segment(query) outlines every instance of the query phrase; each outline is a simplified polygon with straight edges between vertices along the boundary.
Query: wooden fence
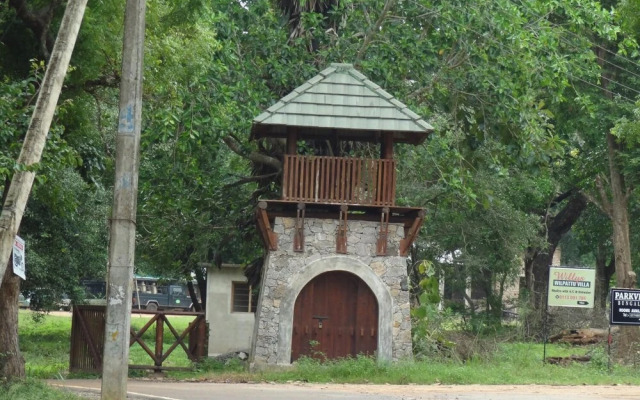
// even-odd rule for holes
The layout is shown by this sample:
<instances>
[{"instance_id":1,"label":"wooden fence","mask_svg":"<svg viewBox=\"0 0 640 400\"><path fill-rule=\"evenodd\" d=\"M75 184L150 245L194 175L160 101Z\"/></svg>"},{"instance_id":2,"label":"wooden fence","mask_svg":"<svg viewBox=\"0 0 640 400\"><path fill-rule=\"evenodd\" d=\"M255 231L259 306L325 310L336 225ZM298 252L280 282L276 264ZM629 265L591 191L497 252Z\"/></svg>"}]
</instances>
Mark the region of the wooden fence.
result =
<instances>
[{"instance_id":1,"label":"wooden fence","mask_svg":"<svg viewBox=\"0 0 640 400\"><path fill-rule=\"evenodd\" d=\"M133 327L130 332L130 346L140 345L150 357L153 364L149 365L128 365L133 369L152 369L156 371L174 369L189 369L180 367L167 367L162 364L176 348L181 347L191 361L197 361L207 355L206 346L208 334L204 313L186 312L164 312L134 311L134 313L147 314L152 318L137 332ZM106 306L78 305L73 308L69 372L101 373L102 369L102 357L104 346L104 336L106 316ZM174 328L169 319L170 316L191 316L195 318L183 332L179 332ZM155 329L155 340L151 347L143 340L143 336L153 325ZM165 326L174 339L165 352L164 346Z\"/></svg>"}]
</instances>

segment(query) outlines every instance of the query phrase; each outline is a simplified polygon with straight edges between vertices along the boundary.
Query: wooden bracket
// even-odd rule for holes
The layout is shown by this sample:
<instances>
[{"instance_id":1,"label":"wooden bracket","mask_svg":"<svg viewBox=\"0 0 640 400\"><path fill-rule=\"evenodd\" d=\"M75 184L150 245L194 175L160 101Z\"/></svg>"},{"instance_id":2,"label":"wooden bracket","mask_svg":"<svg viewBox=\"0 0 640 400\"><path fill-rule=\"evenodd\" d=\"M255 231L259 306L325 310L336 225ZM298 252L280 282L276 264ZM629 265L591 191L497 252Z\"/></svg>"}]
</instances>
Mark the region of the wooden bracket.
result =
<instances>
[{"instance_id":1,"label":"wooden bracket","mask_svg":"<svg viewBox=\"0 0 640 400\"><path fill-rule=\"evenodd\" d=\"M269 220L266 209L267 207L267 203L263 201L259 201L256 213L257 223L261 236L262 240L265 246L271 251L277 250L277 234L273 232Z\"/></svg>"},{"instance_id":2,"label":"wooden bracket","mask_svg":"<svg viewBox=\"0 0 640 400\"><path fill-rule=\"evenodd\" d=\"M376 247L376 256L387 256L388 229L389 219L390 212L388 207L383 207L381 214L380 229Z\"/></svg>"},{"instance_id":3,"label":"wooden bracket","mask_svg":"<svg viewBox=\"0 0 640 400\"><path fill-rule=\"evenodd\" d=\"M348 205L341 205L340 210L338 226L336 241L336 252L340 254L347 254L347 217Z\"/></svg>"},{"instance_id":4,"label":"wooden bracket","mask_svg":"<svg viewBox=\"0 0 640 400\"><path fill-rule=\"evenodd\" d=\"M408 230L405 226L405 239L401 240L400 247L399 251L401 256L407 256L410 247L415 240L424 221L425 214L424 210L420 210L417 216Z\"/></svg>"},{"instance_id":5,"label":"wooden bracket","mask_svg":"<svg viewBox=\"0 0 640 400\"><path fill-rule=\"evenodd\" d=\"M305 203L298 203L297 208L296 220L295 224L294 243L294 252L304 252L304 229L305 207Z\"/></svg>"}]
</instances>

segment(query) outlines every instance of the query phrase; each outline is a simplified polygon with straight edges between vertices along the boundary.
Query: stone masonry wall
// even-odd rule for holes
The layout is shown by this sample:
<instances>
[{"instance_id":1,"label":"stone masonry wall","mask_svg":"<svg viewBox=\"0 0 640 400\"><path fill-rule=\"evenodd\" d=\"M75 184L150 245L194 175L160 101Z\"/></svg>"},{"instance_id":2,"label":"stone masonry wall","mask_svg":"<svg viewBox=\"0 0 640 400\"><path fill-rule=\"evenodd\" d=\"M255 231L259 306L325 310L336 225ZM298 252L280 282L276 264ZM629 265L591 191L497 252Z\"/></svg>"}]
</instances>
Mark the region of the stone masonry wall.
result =
<instances>
[{"instance_id":1,"label":"stone masonry wall","mask_svg":"<svg viewBox=\"0 0 640 400\"><path fill-rule=\"evenodd\" d=\"M412 356L410 308L406 269L406 258L398 255L400 241L405 235L401 224L389 224L387 256L376 256L376 242L380 223L364 221L348 221L347 255L336 255L336 237L338 220L305 218L304 225L305 245L304 252L293 252L293 243L295 219L277 217L273 229L278 236L278 250L269 252L264 265L262 284L255 325L252 358L254 366L264 365L289 364L291 341L290 331L295 298L304 285L315 276L332 268L346 270L353 266L353 271L369 284L377 295L379 303L379 321L388 321L391 327L380 326L379 335L391 336L378 341L390 344L391 348L378 348L378 358L396 360ZM310 272L310 265L320 266L323 270ZM280 313L291 313L291 316Z\"/></svg>"}]
</instances>

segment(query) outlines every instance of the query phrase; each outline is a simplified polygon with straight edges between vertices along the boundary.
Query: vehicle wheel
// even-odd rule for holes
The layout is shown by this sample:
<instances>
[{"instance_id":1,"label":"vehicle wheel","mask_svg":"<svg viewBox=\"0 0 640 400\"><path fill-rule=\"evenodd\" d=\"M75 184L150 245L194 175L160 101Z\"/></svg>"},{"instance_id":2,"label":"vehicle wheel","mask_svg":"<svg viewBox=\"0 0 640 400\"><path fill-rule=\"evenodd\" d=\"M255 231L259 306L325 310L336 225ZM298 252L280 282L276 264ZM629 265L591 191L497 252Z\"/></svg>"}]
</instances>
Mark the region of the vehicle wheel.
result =
<instances>
[{"instance_id":1,"label":"vehicle wheel","mask_svg":"<svg viewBox=\"0 0 640 400\"><path fill-rule=\"evenodd\" d=\"M154 312L158 310L158 305L155 303L149 303L148 305L147 303L146 310L149 311L150 311Z\"/></svg>"}]
</instances>

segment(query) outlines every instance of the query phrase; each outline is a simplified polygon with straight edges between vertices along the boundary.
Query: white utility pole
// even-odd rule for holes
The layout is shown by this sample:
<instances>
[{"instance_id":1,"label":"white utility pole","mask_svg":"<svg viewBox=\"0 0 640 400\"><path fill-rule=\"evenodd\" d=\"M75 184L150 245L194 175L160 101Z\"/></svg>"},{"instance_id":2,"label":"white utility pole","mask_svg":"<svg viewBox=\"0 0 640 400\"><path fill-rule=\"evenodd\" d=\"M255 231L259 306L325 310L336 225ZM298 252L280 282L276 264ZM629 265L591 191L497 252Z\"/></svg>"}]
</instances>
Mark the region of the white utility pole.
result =
<instances>
[{"instance_id":1,"label":"white utility pole","mask_svg":"<svg viewBox=\"0 0 640 400\"><path fill-rule=\"evenodd\" d=\"M134 263L139 156L142 109L143 58L145 25L145 0L127 0L125 13L124 34L120 91L118 132L116 140L116 164L113 209L110 224L110 233L107 296L107 309L103 361L101 400L126 400L132 300L132 286Z\"/></svg>"},{"instance_id":2,"label":"white utility pole","mask_svg":"<svg viewBox=\"0 0 640 400\"><path fill-rule=\"evenodd\" d=\"M43 150L59 96L80 27L86 6L87 0L70 0L67 5L54 47L48 63L37 100L17 163L24 166L29 167L40 162ZM2 281L8 265L15 237L18 231L26 206L35 176L35 172L22 170L14 172L7 194L0 218L0 283Z\"/></svg>"}]
</instances>

